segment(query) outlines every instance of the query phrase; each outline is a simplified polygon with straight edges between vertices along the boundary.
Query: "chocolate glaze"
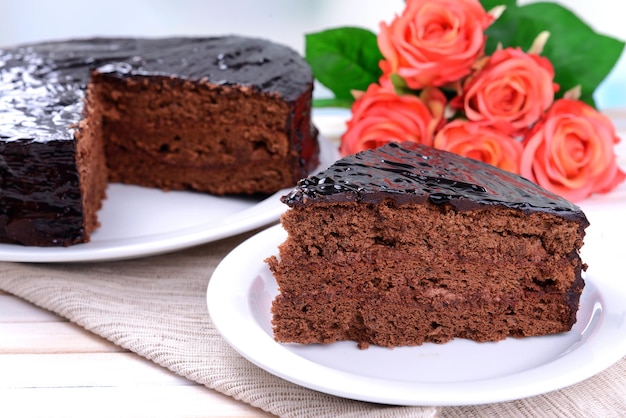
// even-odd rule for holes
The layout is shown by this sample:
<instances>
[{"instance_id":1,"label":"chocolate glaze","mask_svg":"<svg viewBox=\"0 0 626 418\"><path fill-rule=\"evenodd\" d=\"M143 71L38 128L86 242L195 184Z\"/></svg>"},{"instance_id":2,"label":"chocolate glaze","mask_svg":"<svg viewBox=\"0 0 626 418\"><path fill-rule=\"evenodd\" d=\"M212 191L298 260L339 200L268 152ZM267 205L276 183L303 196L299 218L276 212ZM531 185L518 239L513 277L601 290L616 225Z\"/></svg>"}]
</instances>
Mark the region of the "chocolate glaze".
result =
<instances>
[{"instance_id":1,"label":"chocolate glaze","mask_svg":"<svg viewBox=\"0 0 626 418\"><path fill-rule=\"evenodd\" d=\"M82 205L78 176L74 159L75 145L74 141L51 141L47 143L37 142L26 144L20 141L6 143L0 142L0 242L19 243L27 245L68 245L82 240L84 235ZM4 157L10 148L10 157L23 163L7 165Z\"/></svg>"},{"instance_id":2,"label":"chocolate glaze","mask_svg":"<svg viewBox=\"0 0 626 418\"><path fill-rule=\"evenodd\" d=\"M522 177L476 160L465 158L455 154L414 143L391 143L374 150L368 150L344 158L336 162L325 171L301 180L295 190L281 199L291 207L301 207L316 203L360 202L376 204L388 198L398 205L430 203L450 205L460 212L483 207L496 206L519 209L525 212L549 212L580 223L583 229L589 224L584 214L578 206Z\"/></svg>"},{"instance_id":3,"label":"chocolate glaze","mask_svg":"<svg viewBox=\"0 0 626 418\"><path fill-rule=\"evenodd\" d=\"M54 139L73 139L72 130L68 128L82 117L82 98L92 70L122 78L133 76L158 76L175 77L197 81L204 80L212 84L249 86L265 93L279 95L286 101L294 101L312 86L312 74L310 68L296 52L287 47L258 39L231 36L208 38L123 39L92 39L34 44L0 51L0 138L5 141L21 139L45 140Z\"/></svg>"},{"instance_id":4,"label":"chocolate glaze","mask_svg":"<svg viewBox=\"0 0 626 418\"><path fill-rule=\"evenodd\" d=\"M301 97L312 89L313 78L309 66L295 51L268 41L234 36L208 38L112 39L100 38L31 44L9 49L0 49L0 242L17 242L29 245L69 245L82 240L82 203L80 197L79 180L74 161L75 150L74 131L83 114L84 92L93 71L115 78L155 76L206 82L216 85L234 85L255 89L261 93L279 97L295 108L302 107ZM295 169L303 176L310 165L317 163L315 134L301 142L303 159ZM307 113L293 118L287 124L309 130L311 116Z\"/></svg>"}]
</instances>

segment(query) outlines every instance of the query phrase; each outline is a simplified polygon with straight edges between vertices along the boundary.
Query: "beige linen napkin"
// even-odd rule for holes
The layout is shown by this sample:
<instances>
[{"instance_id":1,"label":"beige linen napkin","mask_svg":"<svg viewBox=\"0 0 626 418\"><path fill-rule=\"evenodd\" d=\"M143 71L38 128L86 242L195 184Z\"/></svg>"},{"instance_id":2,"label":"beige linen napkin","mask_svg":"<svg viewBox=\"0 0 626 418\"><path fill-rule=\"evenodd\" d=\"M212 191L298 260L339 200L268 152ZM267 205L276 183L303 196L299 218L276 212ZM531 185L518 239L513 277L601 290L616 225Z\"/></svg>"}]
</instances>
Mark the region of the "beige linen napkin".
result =
<instances>
[{"instance_id":1,"label":"beige linen napkin","mask_svg":"<svg viewBox=\"0 0 626 418\"><path fill-rule=\"evenodd\" d=\"M553 393L517 401L490 405L445 408L388 406L348 400L316 392L282 380L249 363L227 345L213 326L206 307L206 289L213 270L228 252L253 233L249 233L217 242L170 254L126 261L67 264L36 264L0 263L0 288L56 313L85 328L182 376L276 415L287 417L431 417L440 415L451 417L542 417L619 416L626 411L626 359L601 374L574 386Z\"/></svg>"}]
</instances>

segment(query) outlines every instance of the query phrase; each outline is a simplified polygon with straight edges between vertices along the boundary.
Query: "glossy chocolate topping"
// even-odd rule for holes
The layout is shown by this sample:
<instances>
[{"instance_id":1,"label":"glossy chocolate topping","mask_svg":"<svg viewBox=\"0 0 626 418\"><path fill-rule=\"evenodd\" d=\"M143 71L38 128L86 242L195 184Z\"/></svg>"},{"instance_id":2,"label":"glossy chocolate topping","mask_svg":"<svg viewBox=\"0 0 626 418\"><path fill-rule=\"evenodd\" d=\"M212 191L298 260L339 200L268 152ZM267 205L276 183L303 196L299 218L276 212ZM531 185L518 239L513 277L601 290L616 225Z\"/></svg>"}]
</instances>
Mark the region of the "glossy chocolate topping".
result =
<instances>
[{"instance_id":1,"label":"glossy chocolate topping","mask_svg":"<svg viewBox=\"0 0 626 418\"><path fill-rule=\"evenodd\" d=\"M437 204L448 204L461 211L493 205L517 209L527 212L550 212L588 225L587 219L578 206L560 197L519 176L478 161L462 157L452 153L413 143L391 143L377 149L364 151L341 159L319 174L302 179L294 191L283 197L283 202L292 207L303 206L314 203L359 202L376 204L385 199L391 199L399 205L423 203L427 201Z\"/></svg>"},{"instance_id":2,"label":"glossy chocolate topping","mask_svg":"<svg viewBox=\"0 0 626 418\"><path fill-rule=\"evenodd\" d=\"M160 75L197 81L203 79L212 84L249 86L269 94L277 94L287 101L293 101L310 88L312 81L311 69L296 52L287 47L263 40L231 36L210 38L125 39L92 39L34 44L0 51L0 140L28 140L73 139L71 125L81 120L82 112L82 98L92 70L120 77Z\"/></svg>"}]
</instances>

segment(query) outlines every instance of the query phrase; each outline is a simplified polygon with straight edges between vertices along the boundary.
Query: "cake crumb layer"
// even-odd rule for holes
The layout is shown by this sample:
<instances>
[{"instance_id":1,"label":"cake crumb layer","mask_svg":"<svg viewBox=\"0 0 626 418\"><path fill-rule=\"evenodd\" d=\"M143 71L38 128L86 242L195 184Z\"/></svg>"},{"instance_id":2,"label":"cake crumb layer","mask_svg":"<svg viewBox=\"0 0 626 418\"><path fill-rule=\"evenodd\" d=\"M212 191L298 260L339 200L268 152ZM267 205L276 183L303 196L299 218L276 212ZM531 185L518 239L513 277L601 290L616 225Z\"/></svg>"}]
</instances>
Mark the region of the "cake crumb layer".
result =
<instances>
[{"instance_id":1,"label":"cake crumb layer","mask_svg":"<svg viewBox=\"0 0 626 418\"><path fill-rule=\"evenodd\" d=\"M353 170L351 184L347 181L328 192L305 190L312 180L306 178L285 200L291 207L280 219L289 236L279 247L279 254L266 259L279 287L279 294L272 303L274 337L281 342L309 344L351 340L363 347L373 344L389 347L422 344L426 342L443 343L455 338L465 338L481 342L566 332L574 325L584 283L582 272L586 268L579 256L587 224L585 216L574 206L557 198L545 206L528 207L519 198L513 205L502 201L503 192L495 197L484 191L479 197L455 196L456 204L447 199L434 199L403 185L400 198L394 195L398 191L373 184L384 183L383 175L365 177L373 171L362 165L364 160L380 161L396 151L388 149L369 151L366 158L347 157L315 177L332 186L339 179L333 176L336 168ZM438 159L448 159L446 153L411 144L407 149L420 155L436 153ZM479 177L486 173L464 173L462 157L453 156L456 175ZM502 176L497 190L506 189L506 176ZM354 179L367 177L370 184L355 184ZM442 183L451 184L460 179L440 177ZM433 166L429 175L431 184L438 166ZM569 208L565 215L554 207ZM516 180L515 187L525 182Z\"/></svg>"}]
</instances>

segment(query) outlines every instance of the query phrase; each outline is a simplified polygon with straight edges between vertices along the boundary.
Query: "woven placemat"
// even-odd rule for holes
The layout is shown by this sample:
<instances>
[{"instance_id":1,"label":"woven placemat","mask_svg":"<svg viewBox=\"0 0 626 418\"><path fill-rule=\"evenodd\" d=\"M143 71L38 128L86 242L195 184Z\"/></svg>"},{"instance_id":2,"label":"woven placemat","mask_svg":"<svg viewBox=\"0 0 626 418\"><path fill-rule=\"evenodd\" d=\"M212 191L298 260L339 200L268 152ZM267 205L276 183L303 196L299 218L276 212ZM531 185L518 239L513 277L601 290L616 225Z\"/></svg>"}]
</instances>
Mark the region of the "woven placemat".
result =
<instances>
[{"instance_id":1,"label":"woven placemat","mask_svg":"<svg viewBox=\"0 0 626 418\"><path fill-rule=\"evenodd\" d=\"M574 386L548 394L506 403L461 407L408 407L388 406L343 399L304 388L276 377L255 366L236 353L221 337L212 324L206 305L206 291L212 272L222 258L237 245L253 233L250 233L170 254L138 259L110 262L63 264L0 263L0 288L44 308L54 312L83 327L182 376L278 416L291 417L431 417L435 416L458 417L574 417L589 416L618 417L626 411L626 358L603 373Z\"/></svg>"}]
</instances>

